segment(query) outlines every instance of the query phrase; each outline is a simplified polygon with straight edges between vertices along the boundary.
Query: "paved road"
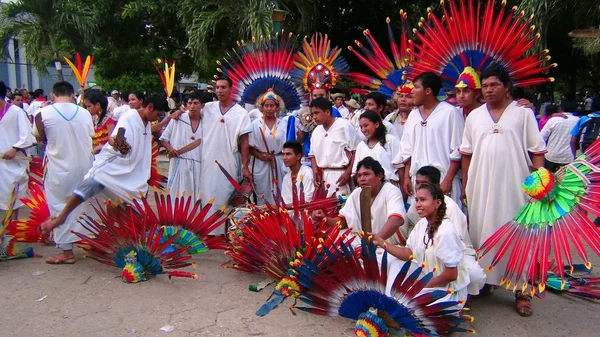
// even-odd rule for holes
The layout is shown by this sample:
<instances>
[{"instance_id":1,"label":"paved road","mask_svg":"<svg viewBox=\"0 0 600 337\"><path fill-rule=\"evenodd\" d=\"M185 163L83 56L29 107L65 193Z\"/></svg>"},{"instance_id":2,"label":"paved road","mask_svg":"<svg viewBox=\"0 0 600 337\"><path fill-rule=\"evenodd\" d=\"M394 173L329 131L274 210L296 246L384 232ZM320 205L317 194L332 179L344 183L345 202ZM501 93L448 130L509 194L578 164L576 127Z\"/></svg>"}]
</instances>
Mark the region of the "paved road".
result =
<instances>
[{"instance_id":1,"label":"paved road","mask_svg":"<svg viewBox=\"0 0 600 337\"><path fill-rule=\"evenodd\" d=\"M199 280L177 279L170 281L164 274L140 284L124 284L118 277L120 270L84 258L73 265L53 266L45 264L43 259L29 259L0 263L0 318L0 336L23 337L48 336L160 336L166 337L235 336L352 336L352 321L317 316L299 312L294 316L286 307L293 303L289 299L267 316L261 318L254 315L255 310L268 298L272 287L257 293L248 290L248 285L260 281L263 277L220 267L228 258L220 251L212 251L196 257ZM516 336L549 337L574 336L591 337L600 335L600 323L597 304L589 301L551 294L544 300L534 301L535 315L530 318L521 318L514 312L511 294L506 291L501 291L488 298L474 300L472 313L477 320L472 324L480 336ZM47 256L56 252L53 247L34 244L35 251ZM165 325L173 325L174 331L167 334L158 330Z\"/></svg>"},{"instance_id":2,"label":"paved road","mask_svg":"<svg viewBox=\"0 0 600 337\"><path fill-rule=\"evenodd\" d=\"M273 286L259 293L248 291L248 285L263 280L262 276L249 274L221 267L228 259L221 251L212 251L195 258L199 280L177 279L170 281L164 274L140 284L124 284L118 277L120 270L86 259L81 259L74 265L53 266L45 264L43 259L29 259L0 263L0 337L71 336L144 336L183 337L218 336L353 336L353 322L339 318L320 317L297 311L295 316L286 308L292 303L290 299L265 317L257 317L254 313L269 296ZM545 300L534 301L535 316L524 319L516 314L512 294L506 291L499 291L491 297L473 300L471 313L476 319L472 325L480 336L567 337L600 337L600 320L598 303L549 293ZM46 257L57 252L53 247L32 244L35 250ZM165 333L158 329L167 325L175 327L171 333ZM599 268L599 260L595 258L595 268ZM83 256L83 251L77 251L79 259Z\"/></svg>"}]
</instances>

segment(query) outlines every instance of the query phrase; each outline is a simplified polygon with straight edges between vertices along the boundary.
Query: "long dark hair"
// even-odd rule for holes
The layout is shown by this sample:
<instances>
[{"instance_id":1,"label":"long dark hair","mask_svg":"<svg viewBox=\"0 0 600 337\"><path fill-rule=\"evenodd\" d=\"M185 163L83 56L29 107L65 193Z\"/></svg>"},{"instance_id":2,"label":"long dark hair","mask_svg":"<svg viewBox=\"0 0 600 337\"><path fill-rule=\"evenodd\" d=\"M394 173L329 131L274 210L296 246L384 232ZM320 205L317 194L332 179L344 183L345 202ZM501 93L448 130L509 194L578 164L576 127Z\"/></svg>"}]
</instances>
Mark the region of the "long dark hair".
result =
<instances>
[{"instance_id":1,"label":"long dark hair","mask_svg":"<svg viewBox=\"0 0 600 337\"><path fill-rule=\"evenodd\" d=\"M383 121L378 113L374 111L370 110L366 110L361 114L359 119L367 118L369 120L373 123L379 123L379 125L376 130L375 133L375 138L380 142L382 146L385 146L386 142L386 137L387 131L385 126L383 123Z\"/></svg>"},{"instance_id":2,"label":"long dark hair","mask_svg":"<svg viewBox=\"0 0 600 337\"><path fill-rule=\"evenodd\" d=\"M84 100L88 100L92 105L99 103L102 110L101 114L99 116L98 122L98 126L100 126L103 120L107 113L108 102L106 97L102 91L96 89L92 89L84 92Z\"/></svg>"},{"instance_id":3,"label":"long dark hair","mask_svg":"<svg viewBox=\"0 0 600 337\"><path fill-rule=\"evenodd\" d=\"M429 223L429 230L428 234L430 239L433 245L433 238L437 230L441 224L446 214L447 207L445 201L444 193L439 186L427 183L424 183L419 186L418 190L428 190L434 200L440 200L441 203L436 212L435 220Z\"/></svg>"}]
</instances>

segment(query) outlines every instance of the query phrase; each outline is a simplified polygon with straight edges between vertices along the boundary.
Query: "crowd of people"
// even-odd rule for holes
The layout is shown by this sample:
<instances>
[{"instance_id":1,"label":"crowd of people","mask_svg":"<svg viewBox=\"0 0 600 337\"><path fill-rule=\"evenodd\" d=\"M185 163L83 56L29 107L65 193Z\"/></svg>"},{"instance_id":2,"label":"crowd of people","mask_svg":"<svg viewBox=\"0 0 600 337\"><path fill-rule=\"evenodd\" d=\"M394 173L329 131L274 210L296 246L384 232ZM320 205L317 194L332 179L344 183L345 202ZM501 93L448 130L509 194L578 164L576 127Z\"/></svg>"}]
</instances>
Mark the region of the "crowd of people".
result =
<instances>
[{"instance_id":1,"label":"crowd of people","mask_svg":"<svg viewBox=\"0 0 600 337\"><path fill-rule=\"evenodd\" d=\"M372 241L389 253L387 272L391 283L406 261L432 275L425 287L449 291L446 300L469 306L469 296L487 296L504 283L505 259L487 274L483 270L492 264L493 253L478 260L475 252L529 201L520 184L535 170L544 166L553 173L574 160L578 150L585 151L598 137L600 129L600 99L585 100L590 112L579 119L574 113L577 108L565 100L559 105L544 104L536 109L531 102L514 94L514 88L551 82L539 74L547 69L531 58L524 59L531 65L515 68L521 55L510 55L501 63L485 57L477 69L465 63L448 68L441 57L401 67L403 58L395 57L398 70L381 72L379 79L353 74L356 81L375 90L356 88L361 94L351 97L341 92L330 92L349 66L319 33L297 51L288 43L250 43L239 48L239 59L223 63L213 84L214 97L205 92L189 92L179 107L163 94L105 92L92 88L77 96L68 82L56 82L49 99L38 89L33 96L6 96L7 88L0 81L0 175L0 211L23 206L18 200L11 206L10 195L27 196L29 155L44 156L44 189L51 217L40 225L41 235L50 234L61 254L46 259L49 264L75 264L73 245L79 239L72 233L86 231L76 219L91 198L110 200L109 209L133 203L147 192L152 168L153 144L160 144L170 161L166 186L171 194L211 199L213 212L228 205L237 191L229 176L251 188L250 201L259 207L281 201L290 208L297 199L309 202L322 193L346 197L338 215L317 209L310 213L313 221L346 228L355 235L364 231L362 191L369 187ZM523 316L532 316L531 293L515 289L516 312ZM533 43L518 35L517 41L524 53ZM224 225L210 234L225 235ZM509 26L486 24L487 29ZM393 64L388 58L376 64ZM416 58L434 57L427 53Z\"/></svg>"},{"instance_id":2,"label":"crowd of people","mask_svg":"<svg viewBox=\"0 0 600 337\"><path fill-rule=\"evenodd\" d=\"M342 93L332 101L327 90L317 89L311 93L310 112L316 127L310 132L297 120L298 112L285 111L280 97L273 91L266 92L256 104L260 117L251 122L249 112L232 99L231 80L223 76L216 81L214 102L207 93L190 92L181 108L170 111L164 96L134 92L121 96L127 104L109 106L110 97L98 89L86 90L79 106L71 84L59 82L54 85L51 100L44 100L32 114L2 99L0 125L2 129L2 176L2 209L6 209L13 187L18 184L20 197L26 196L28 165L26 154L37 144L44 144L45 164L44 188L52 218L40 227L43 235L52 231L54 241L62 253L47 260L51 264L74 263L73 244L77 239L71 231L82 231L76 219L85 206L84 202L94 196L114 201L129 202L147 191L153 135L162 144L170 161L167 187L175 196L184 193L215 198L215 207L226 205L234 189L217 167L215 160L228 171L252 182L254 187L253 201L258 205L280 198L290 205L295 196L310 201L315 190L324 187L331 193L349 196L338 216L325 219L331 225L341 224L356 233L361 232L360 193L365 185L372 188L372 229L375 241L400 260L414 259L430 268L436 276L430 286L455 289L454 297L466 301L469 294L491 293L500 282L500 273L485 275L475 258L475 250L504 223L517 213L526 200L520 189L521 181L535 168L544 166L553 171L572 161L579 144L585 148L595 114L579 119L565 110L556 111L539 131L534 111L517 103L512 97L509 76L501 69L495 68L481 73L481 85L457 87L457 106L438 99L442 80L433 73L420 74L412 83L399 88L393 99L397 109L386 114L387 98L376 92L345 101ZM522 315L532 314L529 295L517 294L517 308ZM310 138L310 150L306 154L300 140ZM316 221L324 219L325 213L318 210L312 215ZM224 227L212 234L223 235ZM592 107L600 111L598 99Z\"/></svg>"}]
</instances>

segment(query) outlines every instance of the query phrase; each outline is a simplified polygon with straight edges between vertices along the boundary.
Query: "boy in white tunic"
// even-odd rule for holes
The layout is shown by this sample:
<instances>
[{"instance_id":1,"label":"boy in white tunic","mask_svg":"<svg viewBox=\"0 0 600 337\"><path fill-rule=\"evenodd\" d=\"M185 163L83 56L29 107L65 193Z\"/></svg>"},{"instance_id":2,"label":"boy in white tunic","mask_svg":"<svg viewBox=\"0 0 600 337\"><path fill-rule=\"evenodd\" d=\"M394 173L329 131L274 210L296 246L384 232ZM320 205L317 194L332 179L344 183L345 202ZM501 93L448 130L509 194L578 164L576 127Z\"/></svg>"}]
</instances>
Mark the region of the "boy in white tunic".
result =
<instances>
[{"instance_id":1,"label":"boy in white tunic","mask_svg":"<svg viewBox=\"0 0 600 337\"><path fill-rule=\"evenodd\" d=\"M83 181L84 177L92 165L92 138L95 134L91 114L85 109L74 104L72 99L73 91L72 85L67 82L57 82L53 87L54 104L42 108L35 117L36 128L39 136L38 141L46 143L44 189L51 217L56 217L66 205L68 199L79 184ZM75 230L80 231L84 229L76 222L81 212L85 211L85 205L80 205L68 216L63 217L60 223L42 232L48 233L53 229L53 239L57 247L63 251L60 255L48 258L46 262L50 264L71 264L75 262L75 258L73 254L73 243L79 239L70 231Z\"/></svg>"},{"instance_id":2,"label":"boy in white tunic","mask_svg":"<svg viewBox=\"0 0 600 337\"><path fill-rule=\"evenodd\" d=\"M144 100L141 108L137 110L131 110L121 116L109 140L96 157L84 180L73 188L66 202L59 209L60 213L56 214L40 226L42 234L47 233L51 230L63 227L65 222L71 217L79 213L73 211L86 200L96 195L101 200L109 199L114 202L130 202L141 193L146 194L148 186L147 182L150 176L152 137L150 129L151 122L158 120L159 113L164 113L167 108L166 100L163 95L153 95ZM125 142L121 143L119 139L115 138L121 128L125 129ZM74 263L74 257L71 250L71 259ZM72 234L74 242L78 238ZM82 228L74 230L81 233Z\"/></svg>"},{"instance_id":3,"label":"boy in white tunic","mask_svg":"<svg viewBox=\"0 0 600 337\"><path fill-rule=\"evenodd\" d=\"M412 196L417 170L426 165L431 165L440 169L443 177L441 187L446 195L450 195L456 202L460 204L461 186L460 176L456 174L460 168L461 155L458 150L461 141L464 128L464 119L458 110L453 106L445 102L438 101L437 96L442 84L441 78L433 73L427 72L415 77L413 93L414 102L419 108L408 116L401 142L402 154L405 164L402 181L403 192L408 196Z\"/></svg>"},{"instance_id":4,"label":"boy in white tunic","mask_svg":"<svg viewBox=\"0 0 600 337\"><path fill-rule=\"evenodd\" d=\"M533 112L523 107L517 107L510 94L510 77L503 69L491 68L481 73L482 91L486 104L472 111L467 118L464 136L460 149L463 156L463 170L467 172L466 195L469 213L470 233L473 245L477 249L504 224L512 219L527 201L527 195L521 191L521 183L530 173L530 167L538 168L544 165L545 144L539 132ZM531 297L517 291L517 312L523 316L530 316L533 312L530 302ZM487 277L487 284L498 287L505 269L506 260L503 265L497 265ZM490 251L480 263L483 267L489 266L496 251ZM485 292L493 288L486 285Z\"/></svg>"},{"instance_id":5,"label":"boy in white tunic","mask_svg":"<svg viewBox=\"0 0 600 337\"><path fill-rule=\"evenodd\" d=\"M292 205L293 201L293 186L296 186L298 200L301 200L301 184L304 192L304 198L306 202L311 202L314 193L313 174L311 168L301 164L301 161L303 156L302 145L296 141L289 141L283 144L283 163L290 171L284 176L282 184L281 196L287 205Z\"/></svg>"},{"instance_id":6,"label":"boy in white tunic","mask_svg":"<svg viewBox=\"0 0 600 337\"><path fill-rule=\"evenodd\" d=\"M311 160L315 186L319 189L322 183L328 188L328 194L332 194L337 188L338 194L345 195L350 194L350 181L354 152L359 141L355 129L347 120L340 118L333 118L331 104L327 99L321 98L317 98L310 103L313 119L318 125L314 130L311 137L311 146L309 156Z\"/></svg>"},{"instance_id":7,"label":"boy in white tunic","mask_svg":"<svg viewBox=\"0 0 600 337\"><path fill-rule=\"evenodd\" d=\"M228 77L220 77L216 82L215 88L218 102L209 102L204 106L201 126L203 134L202 155L201 185L200 192L206 198L216 198L211 211L215 211L226 204L235 189L219 169L215 162L216 159L228 172L235 176L239 174L240 165L238 152L241 152L241 166L243 178L252 180L252 175L249 169L249 150L247 130L250 124L248 112L232 100L231 81ZM216 235L224 234L224 226L212 232Z\"/></svg>"},{"instance_id":8,"label":"boy in white tunic","mask_svg":"<svg viewBox=\"0 0 600 337\"><path fill-rule=\"evenodd\" d=\"M18 198L24 197L27 192L28 175L27 170L29 166L28 160L23 160L27 155L26 149L30 148L35 141L31 133L32 131L31 124L25 112L17 106L5 102L4 97L6 91L6 87L4 83L0 81L0 177L0 218L3 218L3 212L8 210L10 201L13 191L17 184L20 186L17 192L17 200L14 206L13 218L18 218L18 208L22 206L21 202Z\"/></svg>"},{"instance_id":9,"label":"boy in white tunic","mask_svg":"<svg viewBox=\"0 0 600 337\"><path fill-rule=\"evenodd\" d=\"M168 182L167 187L173 195L179 195L185 193L196 199L200 196L201 172L202 139L201 118L201 112L207 100L200 93L192 92L187 98L187 107L189 111L184 113L177 119L172 120L161 135L160 140L162 144L168 151L170 160Z\"/></svg>"}]
</instances>

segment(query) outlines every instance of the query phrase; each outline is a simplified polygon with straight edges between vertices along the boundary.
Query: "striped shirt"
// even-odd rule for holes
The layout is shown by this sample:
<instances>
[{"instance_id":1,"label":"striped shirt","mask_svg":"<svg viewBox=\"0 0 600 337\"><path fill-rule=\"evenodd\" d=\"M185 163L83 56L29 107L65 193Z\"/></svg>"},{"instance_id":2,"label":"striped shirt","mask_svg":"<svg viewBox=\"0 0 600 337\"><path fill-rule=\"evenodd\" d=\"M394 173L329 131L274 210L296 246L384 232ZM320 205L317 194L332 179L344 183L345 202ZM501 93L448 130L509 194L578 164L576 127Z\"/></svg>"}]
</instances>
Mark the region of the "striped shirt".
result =
<instances>
[{"instance_id":1,"label":"striped shirt","mask_svg":"<svg viewBox=\"0 0 600 337\"><path fill-rule=\"evenodd\" d=\"M558 117L551 117L540 132L547 145L547 152L544 157L549 161L559 164L568 164L574 160L570 145L571 137L571 131L579 121L579 118L569 113L564 113L568 118Z\"/></svg>"}]
</instances>

